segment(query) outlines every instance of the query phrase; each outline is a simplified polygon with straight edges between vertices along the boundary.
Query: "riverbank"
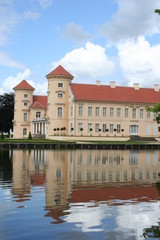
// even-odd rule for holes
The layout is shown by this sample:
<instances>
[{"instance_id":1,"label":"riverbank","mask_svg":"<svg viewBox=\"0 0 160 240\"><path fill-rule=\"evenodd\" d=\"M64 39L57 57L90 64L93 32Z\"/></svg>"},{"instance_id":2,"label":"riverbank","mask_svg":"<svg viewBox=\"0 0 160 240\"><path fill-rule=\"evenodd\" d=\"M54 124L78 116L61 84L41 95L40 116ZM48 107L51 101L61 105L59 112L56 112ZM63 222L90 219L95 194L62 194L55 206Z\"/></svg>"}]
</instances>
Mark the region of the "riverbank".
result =
<instances>
[{"instance_id":1,"label":"riverbank","mask_svg":"<svg viewBox=\"0 0 160 240\"><path fill-rule=\"evenodd\" d=\"M155 141L131 141L130 138L120 137L86 137L80 136L82 137L62 136L54 136L54 139L34 139L30 140L20 139L9 139L1 140L0 143L0 148L3 149L57 149L115 149L113 150L120 149L136 149L134 150L160 149L160 143L157 138Z\"/></svg>"}]
</instances>

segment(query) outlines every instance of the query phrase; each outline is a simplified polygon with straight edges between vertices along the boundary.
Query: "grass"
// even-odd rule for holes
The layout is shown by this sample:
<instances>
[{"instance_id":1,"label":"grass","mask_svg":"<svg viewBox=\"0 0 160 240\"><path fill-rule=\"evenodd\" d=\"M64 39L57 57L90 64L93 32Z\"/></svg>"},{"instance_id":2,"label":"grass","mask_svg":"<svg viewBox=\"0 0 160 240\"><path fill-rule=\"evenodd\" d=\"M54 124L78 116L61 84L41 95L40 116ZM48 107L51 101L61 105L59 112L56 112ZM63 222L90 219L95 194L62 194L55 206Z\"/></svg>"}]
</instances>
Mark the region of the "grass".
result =
<instances>
[{"instance_id":1,"label":"grass","mask_svg":"<svg viewBox=\"0 0 160 240\"><path fill-rule=\"evenodd\" d=\"M76 143L76 141L72 142L68 141L57 140L43 139L34 139L30 140L26 139L9 139L5 138L7 139L0 139L0 143L34 143L36 144L41 143L45 144L43 143L56 143L58 144L63 143L67 144L72 143ZM118 140L112 141L93 141L81 140L83 141L79 141L83 144L83 143L87 144L85 143L96 144L116 144L120 145L125 144L133 145L138 144L147 144L150 142L144 141L130 141L132 140L124 141L116 141Z\"/></svg>"}]
</instances>

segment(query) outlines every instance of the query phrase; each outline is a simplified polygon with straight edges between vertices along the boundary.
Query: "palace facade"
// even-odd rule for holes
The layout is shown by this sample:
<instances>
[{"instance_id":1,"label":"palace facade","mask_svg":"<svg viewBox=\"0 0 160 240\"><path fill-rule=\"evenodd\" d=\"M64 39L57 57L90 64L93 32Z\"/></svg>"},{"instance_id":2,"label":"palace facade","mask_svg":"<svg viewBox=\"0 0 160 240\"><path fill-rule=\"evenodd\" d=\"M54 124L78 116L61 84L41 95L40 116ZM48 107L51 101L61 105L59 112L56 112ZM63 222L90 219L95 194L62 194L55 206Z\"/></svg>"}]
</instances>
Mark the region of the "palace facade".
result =
<instances>
[{"instance_id":1,"label":"palace facade","mask_svg":"<svg viewBox=\"0 0 160 240\"><path fill-rule=\"evenodd\" d=\"M48 82L48 89L47 96L42 96L34 95L34 88L24 80L14 87L15 95L15 101L13 127L13 138L27 138L30 131L33 137L41 135L47 138L53 138L54 135L82 136L123 136L128 137L132 135L136 135L144 137L158 137L158 126L155 120L156 114L146 111L146 105L152 106L160 101L160 96L159 85L155 84L153 88L141 88L137 82L131 87L116 86L115 82L110 82L109 85L101 85L101 81L97 81L96 84L82 84L72 83L73 76L61 66L59 66L46 76Z\"/></svg>"}]
</instances>

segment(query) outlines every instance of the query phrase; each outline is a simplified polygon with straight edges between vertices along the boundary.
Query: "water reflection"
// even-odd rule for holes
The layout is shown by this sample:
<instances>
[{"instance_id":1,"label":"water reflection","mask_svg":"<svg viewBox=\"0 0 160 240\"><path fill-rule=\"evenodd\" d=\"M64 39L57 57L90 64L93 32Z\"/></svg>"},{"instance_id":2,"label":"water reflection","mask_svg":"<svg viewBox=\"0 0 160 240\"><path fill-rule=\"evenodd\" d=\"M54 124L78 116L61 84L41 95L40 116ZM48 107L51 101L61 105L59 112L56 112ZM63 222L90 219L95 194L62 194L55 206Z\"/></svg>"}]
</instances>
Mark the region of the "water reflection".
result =
<instances>
[{"instance_id":1,"label":"water reflection","mask_svg":"<svg viewBox=\"0 0 160 240\"><path fill-rule=\"evenodd\" d=\"M121 239L142 239L148 235L143 235L143 229L147 229L153 225L157 226L158 218L160 191L152 184L159 181L160 169L160 152L158 151L102 150L64 150L66 151L52 150L14 150L10 152L10 157L12 164L12 177L13 183L12 187L13 201L22 203L18 207L25 207L23 203L33 199L33 189L38 187L45 190L45 211L44 216L50 218L50 222L55 224L66 222L69 224L74 224L74 230L85 232L105 232L104 239L117 239L117 235ZM2 171L0 167L0 175Z\"/></svg>"}]
</instances>

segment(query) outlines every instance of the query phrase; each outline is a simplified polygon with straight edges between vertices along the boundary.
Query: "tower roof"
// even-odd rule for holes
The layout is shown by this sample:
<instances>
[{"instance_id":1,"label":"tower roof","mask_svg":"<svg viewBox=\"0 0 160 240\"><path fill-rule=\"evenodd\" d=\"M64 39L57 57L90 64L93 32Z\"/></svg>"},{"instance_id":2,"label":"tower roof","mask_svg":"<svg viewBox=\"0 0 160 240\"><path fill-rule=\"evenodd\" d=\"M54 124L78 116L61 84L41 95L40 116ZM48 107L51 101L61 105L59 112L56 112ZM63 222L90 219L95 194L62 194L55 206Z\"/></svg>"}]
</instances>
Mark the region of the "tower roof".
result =
<instances>
[{"instance_id":1,"label":"tower roof","mask_svg":"<svg viewBox=\"0 0 160 240\"><path fill-rule=\"evenodd\" d=\"M22 80L18 85L13 88L15 90L27 90L34 91L35 90L26 80Z\"/></svg>"},{"instance_id":2,"label":"tower roof","mask_svg":"<svg viewBox=\"0 0 160 240\"><path fill-rule=\"evenodd\" d=\"M62 76L66 76L71 78L72 80L73 78L73 76L60 65L48 74L46 75L47 79L49 77L56 76L60 76L58 75Z\"/></svg>"}]
</instances>

